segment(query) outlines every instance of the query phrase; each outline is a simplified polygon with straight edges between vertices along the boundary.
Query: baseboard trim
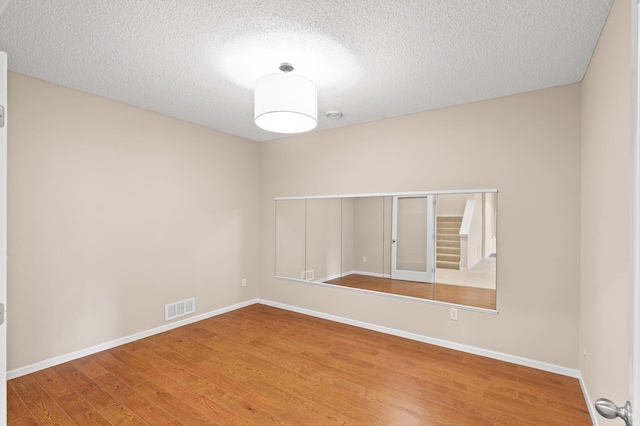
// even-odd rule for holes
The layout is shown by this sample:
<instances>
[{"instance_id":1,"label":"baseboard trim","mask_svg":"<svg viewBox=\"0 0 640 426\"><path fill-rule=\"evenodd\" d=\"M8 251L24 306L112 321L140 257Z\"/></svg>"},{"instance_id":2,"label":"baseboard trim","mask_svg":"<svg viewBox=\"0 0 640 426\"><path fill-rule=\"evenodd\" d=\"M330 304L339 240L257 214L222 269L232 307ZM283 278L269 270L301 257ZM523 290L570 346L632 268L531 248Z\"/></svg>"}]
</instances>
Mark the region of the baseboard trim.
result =
<instances>
[{"instance_id":1,"label":"baseboard trim","mask_svg":"<svg viewBox=\"0 0 640 426\"><path fill-rule=\"evenodd\" d=\"M376 277L381 278L391 278L391 275L389 274L385 274L369 272L361 271L353 271L350 273L354 274L368 276Z\"/></svg>"},{"instance_id":2,"label":"baseboard trim","mask_svg":"<svg viewBox=\"0 0 640 426\"><path fill-rule=\"evenodd\" d=\"M344 275L341 274L337 274L335 275L329 276L319 280L316 280L322 283L326 283L325 282L340 278Z\"/></svg>"},{"instance_id":3,"label":"baseboard trim","mask_svg":"<svg viewBox=\"0 0 640 426\"><path fill-rule=\"evenodd\" d=\"M262 299L258 299L258 303L286 310L316 317L363 328L438 346L443 347L511 363L541 370L566 376L579 379L581 376L578 370L517 356L461 344L445 340L377 325L324 313L271 301Z\"/></svg>"},{"instance_id":4,"label":"baseboard trim","mask_svg":"<svg viewBox=\"0 0 640 426\"><path fill-rule=\"evenodd\" d=\"M327 277L317 280L311 280L316 281L322 283L326 283L335 279L345 277L353 274L369 276L381 278L391 278L391 276L387 274L383 274L367 272L359 271L349 271Z\"/></svg>"},{"instance_id":5,"label":"baseboard trim","mask_svg":"<svg viewBox=\"0 0 640 426\"><path fill-rule=\"evenodd\" d=\"M578 370L503 353L461 344L445 340L364 322L263 299L257 298L188 318L121 338L29 365L8 371L7 380L12 379L44 369L90 355L147 337L232 311L258 303L286 310L346 324L447 348L533 368L579 379L592 417L596 417L580 374Z\"/></svg>"},{"instance_id":6,"label":"baseboard trim","mask_svg":"<svg viewBox=\"0 0 640 426\"><path fill-rule=\"evenodd\" d=\"M599 417L595 409L595 405L592 402L587 389L586 385L580 372L578 372L579 377L578 378L583 394L586 403L589 411L592 422L594 426L598 426L599 425L598 421Z\"/></svg>"},{"instance_id":7,"label":"baseboard trim","mask_svg":"<svg viewBox=\"0 0 640 426\"><path fill-rule=\"evenodd\" d=\"M247 301L191 317L145 331L137 333L131 335L67 354L49 359L23 367L11 370L7 372L7 380L13 379L28 374L57 365L90 355L147 337L177 328L186 325L239 309L248 306L259 303L259 298Z\"/></svg>"}]
</instances>

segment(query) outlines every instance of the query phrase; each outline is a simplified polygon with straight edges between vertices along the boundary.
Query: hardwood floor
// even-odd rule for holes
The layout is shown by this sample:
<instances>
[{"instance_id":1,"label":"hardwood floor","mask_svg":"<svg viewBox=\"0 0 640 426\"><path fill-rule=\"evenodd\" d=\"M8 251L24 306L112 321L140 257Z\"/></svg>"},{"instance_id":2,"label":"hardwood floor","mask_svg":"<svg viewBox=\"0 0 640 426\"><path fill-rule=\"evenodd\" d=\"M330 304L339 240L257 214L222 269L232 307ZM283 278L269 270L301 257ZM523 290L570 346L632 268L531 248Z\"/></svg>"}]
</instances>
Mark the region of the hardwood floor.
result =
<instances>
[{"instance_id":1,"label":"hardwood floor","mask_svg":"<svg viewBox=\"0 0 640 426\"><path fill-rule=\"evenodd\" d=\"M433 284L374 277L356 274L352 274L343 277L328 281L326 283L348 287L357 288L387 293L464 305L493 310L496 310L496 290L455 285L441 284Z\"/></svg>"},{"instance_id":2,"label":"hardwood floor","mask_svg":"<svg viewBox=\"0 0 640 426\"><path fill-rule=\"evenodd\" d=\"M578 380L333 322L260 305L253 305L238 310L8 381L8 422L13 425L308 425L592 425Z\"/></svg>"}]
</instances>

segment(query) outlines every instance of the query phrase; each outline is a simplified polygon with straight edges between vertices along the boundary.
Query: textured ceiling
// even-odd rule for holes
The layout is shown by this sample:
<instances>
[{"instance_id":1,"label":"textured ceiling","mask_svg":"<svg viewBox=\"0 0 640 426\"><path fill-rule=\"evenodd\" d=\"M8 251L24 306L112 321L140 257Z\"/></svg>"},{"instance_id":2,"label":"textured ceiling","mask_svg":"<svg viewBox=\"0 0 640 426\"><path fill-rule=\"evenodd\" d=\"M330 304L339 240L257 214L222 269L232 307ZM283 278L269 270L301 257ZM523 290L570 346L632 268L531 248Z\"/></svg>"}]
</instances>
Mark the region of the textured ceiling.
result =
<instances>
[{"instance_id":1,"label":"textured ceiling","mask_svg":"<svg viewBox=\"0 0 640 426\"><path fill-rule=\"evenodd\" d=\"M258 141L284 136L259 129L253 122L253 86L260 76L276 72L281 61L294 64L295 72L314 80L318 87L319 130L390 117L576 82L582 80L613 0L263 0L10 0L2 13L4 0L0 0L0 49L8 53L10 70ZM337 121L325 117L324 112L337 109L345 115Z\"/></svg>"}]
</instances>

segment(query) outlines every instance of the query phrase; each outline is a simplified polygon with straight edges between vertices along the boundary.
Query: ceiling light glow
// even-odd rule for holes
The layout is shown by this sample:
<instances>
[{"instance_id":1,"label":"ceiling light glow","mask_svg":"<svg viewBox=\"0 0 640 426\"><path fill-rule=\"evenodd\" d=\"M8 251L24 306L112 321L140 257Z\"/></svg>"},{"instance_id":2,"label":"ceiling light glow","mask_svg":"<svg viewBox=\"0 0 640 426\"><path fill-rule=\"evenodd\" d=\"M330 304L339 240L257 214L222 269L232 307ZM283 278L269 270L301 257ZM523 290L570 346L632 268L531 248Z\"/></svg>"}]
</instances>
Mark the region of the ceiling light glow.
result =
<instances>
[{"instance_id":1,"label":"ceiling light glow","mask_svg":"<svg viewBox=\"0 0 640 426\"><path fill-rule=\"evenodd\" d=\"M353 54L338 42L330 38L300 29L300 31L281 30L277 31L261 31L240 35L227 41L223 50L211 51L211 55L213 64L226 79L242 87L253 90L256 82L260 77L274 72L282 61L287 61L296 64L296 74L303 75L313 81L319 89L332 89L348 87L358 80L360 73L358 62ZM283 28L288 25L282 24Z\"/></svg>"}]
</instances>

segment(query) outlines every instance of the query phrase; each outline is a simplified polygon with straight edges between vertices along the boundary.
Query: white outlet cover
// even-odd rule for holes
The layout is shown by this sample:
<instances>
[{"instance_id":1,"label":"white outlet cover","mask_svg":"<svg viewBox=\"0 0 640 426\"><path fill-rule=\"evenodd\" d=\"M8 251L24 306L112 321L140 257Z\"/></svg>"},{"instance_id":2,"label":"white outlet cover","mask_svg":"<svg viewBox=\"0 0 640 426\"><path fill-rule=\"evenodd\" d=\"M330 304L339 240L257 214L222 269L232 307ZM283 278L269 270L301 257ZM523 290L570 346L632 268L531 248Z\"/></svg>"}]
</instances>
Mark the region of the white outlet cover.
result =
<instances>
[{"instance_id":1,"label":"white outlet cover","mask_svg":"<svg viewBox=\"0 0 640 426\"><path fill-rule=\"evenodd\" d=\"M450 308L450 319L453 320L458 320L458 309L454 308Z\"/></svg>"}]
</instances>

